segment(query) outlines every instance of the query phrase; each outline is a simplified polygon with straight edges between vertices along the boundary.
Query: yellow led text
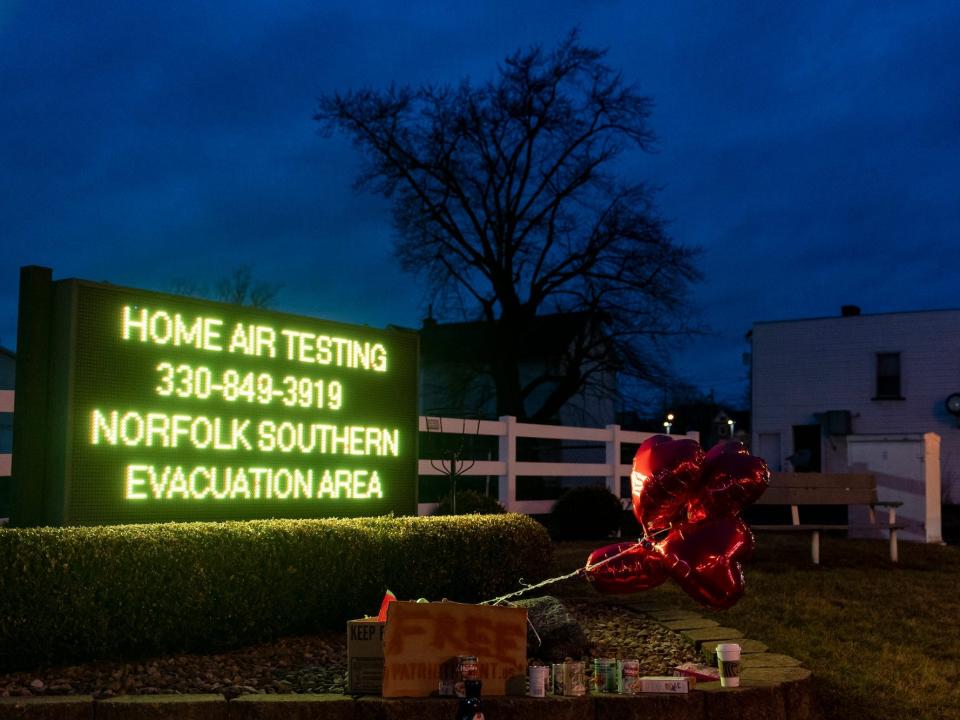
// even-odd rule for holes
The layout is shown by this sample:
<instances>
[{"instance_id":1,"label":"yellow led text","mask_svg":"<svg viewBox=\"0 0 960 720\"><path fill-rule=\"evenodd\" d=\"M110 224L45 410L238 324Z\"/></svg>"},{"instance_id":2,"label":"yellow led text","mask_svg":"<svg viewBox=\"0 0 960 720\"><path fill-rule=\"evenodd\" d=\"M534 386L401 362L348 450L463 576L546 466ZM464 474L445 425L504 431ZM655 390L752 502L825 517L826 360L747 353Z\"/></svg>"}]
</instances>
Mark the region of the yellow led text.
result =
<instances>
[{"instance_id":1,"label":"yellow led text","mask_svg":"<svg viewBox=\"0 0 960 720\"><path fill-rule=\"evenodd\" d=\"M223 341L228 337L226 352L233 354L274 358L278 357L278 344L282 345L285 359L302 363L349 368L385 373L388 366L387 350L382 343L365 341L290 329L276 329L268 325L236 323L230 333L224 333L223 319L202 316L186 317L180 314L133 305L125 305L122 309L120 326L122 339L164 346L185 347L219 352L224 350ZM278 335L283 335L283 340L278 343Z\"/></svg>"},{"instance_id":2,"label":"yellow led text","mask_svg":"<svg viewBox=\"0 0 960 720\"><path fill-rule=\"evenodd\" d=\"M305 363L335 366L384 372L387 370L387 355L385 347L380 343L361 342L345 338L314 334L307 332L285 329L280 332L286 339L286 359Z\"/></svg>"},{"instance_id":3,"label":"yellow led text","mask_svg":"<svg viewBox=\"0 0 960 720\"><path fill-rule=\"evenodd\" d=\"M260 325L237 323L233 331L228 349L230 353L241 353L246 355L276 357L276 350L275 346L276 332L272 327Z\"/></svg>"},{"instance_id":4,"label":"yellow led text","mask_svg":"<svg viewBox=\"0 0 960 720\"><path fill-rule=\"evenodd\" d=\"M148 342L159 345L187 346L212 351L222 351L222 347L219 343L222 320L214 318L198 316L188 321L178 313L170 314L163 310L151 311L146 308L126 305L123 309L121 327L122 339L127 340L134 339L144 343Z\"/></svg>"},{"instance_id":5,"label":"yellow led text","mask_svg":"<svg viewBox=\"0 0 960 720\"><path fill-rule=\"evenodd\" d=\"M160 448L192 447L201 450L237 451L257 449L264 452L347 455L399 456L399 429L359 426L342 426L318 423L260 421L255 427L250 419L211 417L204 415L170 414L159 412L148 413L111 411L107 412L95 408L90 415L90 444L95 445Z\"/></svg>"},{"instance_id":6,"label":"yellow led text","mask_svg":"<svg viewBox=\"0 0 960 720\"><path fill-rule=\"evenodd\" d=\"M359 469L327 469L319 473L313 469L217 466L192 466L132 464L126 467L125 497L129 500L201 500L318 499L366 499L383 497L382 487L378 472Z\"/></svg>"},{"instance_id":7,"label":"yellow led text","mask_svg":"<svg viewBox=\"0 0 960 720\"><path fill-rule=\"evenodd\" d=\"M270 373L241 372L231 368L215 374L211 369L205 366L194 366L184 363L177 365L164 361L156 366L160 382L155 388L155 392L162 397L196 398L204 401L216 394L229 402L245 401L264 405L280 401L285 407L294 407L339 410L343 403L343 386L339 380L314 379L307 377L285 376L279 381Z\"/></svg>"}]
</instances>

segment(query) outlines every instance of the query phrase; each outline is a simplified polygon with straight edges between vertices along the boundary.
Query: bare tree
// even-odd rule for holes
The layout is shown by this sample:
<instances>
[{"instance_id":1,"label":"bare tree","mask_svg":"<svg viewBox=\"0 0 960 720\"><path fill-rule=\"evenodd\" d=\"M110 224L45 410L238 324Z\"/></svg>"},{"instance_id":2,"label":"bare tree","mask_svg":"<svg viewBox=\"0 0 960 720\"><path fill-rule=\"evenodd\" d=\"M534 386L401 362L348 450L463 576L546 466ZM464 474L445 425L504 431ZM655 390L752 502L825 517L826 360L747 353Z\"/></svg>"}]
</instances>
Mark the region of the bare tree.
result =
<instances>
[{"instance_id":1,"label":"bare tree","mask_svg":"<svg viewBox=\"0 0 960 720\"><path fill-rule=\"evenodd\" d=\"M223 302L240 305L248 305L260 308L267 308L271 306L282 285L263 281L254 281L252 268L248 265L242 265L234 270L228 275L220 279L217 284L216 298Z\"/></svg>"},{"instance_id":2,"label":"bare tree","mask_svg":"<svg viewBox=\"0 0 960 720\"><path fill-rule=\"evenodd\" d=\"M392 199L397 236L396 253L404 268L427 276L434 301L440 307L460 307L490 325L492 339L485 359L495 381L498 413L549 422L572 396L614 372L653 382L666 375L657 346L664 338L690 331L684 302L690 283L698 278L692 250L672 242L652 204L652 186L626 176L642 155L631 150L650 151L654 138L647 122L653 103L604 63L605 52L580 45L575 31L550 52L537 47L508 56L494 80L483 84L357 90L321 98L316 118L325 132L342 131L352 138L367 162L356 184ZM539 315L561 312L576 318L566 352L533 376L522 365L524 344Z\"/></svg>"},{"instance_id":3,"label":"bare tree","mask_svg":"<svg viewBox=\"0 0 960 720\"><path fill-rule=\"evenodd\" d=\"M179 279L170 283L168 291L177 294L215 299L226 303L263 308L271 308L277 295L282 288L282 284L254 280L252 267L248 265L241 265L217 281L215 291L211 292L209 286L191 279Z\"/></svg>"},{"instance_id":4,"label":"bare tree","mask_svg":"<svg viewBox=\"0 0 960 720\"><path fill-rule=\"evenodd\" d=\"M189 278L178 278L169 282L164 291L174 294L202 298L210 298L210 290L208 285Z\"/></svg>"}]
</instances>

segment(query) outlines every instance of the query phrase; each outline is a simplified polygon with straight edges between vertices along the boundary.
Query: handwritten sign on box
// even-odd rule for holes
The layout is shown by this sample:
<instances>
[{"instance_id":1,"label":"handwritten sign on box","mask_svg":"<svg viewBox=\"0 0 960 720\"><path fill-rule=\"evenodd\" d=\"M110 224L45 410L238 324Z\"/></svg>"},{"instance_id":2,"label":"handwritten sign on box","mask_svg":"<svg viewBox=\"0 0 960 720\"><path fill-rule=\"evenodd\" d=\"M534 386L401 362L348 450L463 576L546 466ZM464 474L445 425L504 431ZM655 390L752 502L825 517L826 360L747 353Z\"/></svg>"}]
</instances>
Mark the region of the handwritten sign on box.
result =
<instances>
[{"instance_id":1,"label":"handwritten sign on box","mask_svg":"<svg viewBox=\"0 0 960 720\"><path fill-rule=\"evenodd\" d=\"M509 681L513 685L522 680L526 670L526 609L472 605L446 602L432 603L394 602L389 605L384 642L384 670L383 697L424 697L437 693L441 666L457 655L473 655L478 658L480 678L483 684L483 695L504 695Z\"/></svg>"}]
</instances>

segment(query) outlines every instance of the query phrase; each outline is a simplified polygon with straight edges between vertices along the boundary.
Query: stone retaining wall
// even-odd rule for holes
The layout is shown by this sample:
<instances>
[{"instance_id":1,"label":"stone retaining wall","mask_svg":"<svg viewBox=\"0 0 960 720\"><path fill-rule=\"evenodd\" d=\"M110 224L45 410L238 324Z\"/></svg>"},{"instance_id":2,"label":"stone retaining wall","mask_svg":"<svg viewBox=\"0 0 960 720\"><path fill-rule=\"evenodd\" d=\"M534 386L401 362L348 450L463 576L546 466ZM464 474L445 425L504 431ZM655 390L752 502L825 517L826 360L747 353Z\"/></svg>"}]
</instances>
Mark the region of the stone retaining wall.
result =
<instances>
[{"instance_id":1,"label":"stone retaining wall","mask_svg":"<svg viewBox=\"0 0 960 720\"><path fill-rule=\"evenodd\" d=\"M230 701L219 695L126 696L97 701L88 696L4 699L0 703L0 720L213 720L449 720L455 716L457 701L453 699L387 699L376 697L351 698L346 695L245 695ZM483 699L487 717L508 720L540 720L546 717L556 720L717 720L721 718L738 718L742 720L810 720L808 673L806 678L778 684L749 680L739 689L721 689L718 683L705 683L687 695L646 694L641 696L605 695L571 698L488 697Z\"/></svg>"}]
</instances>

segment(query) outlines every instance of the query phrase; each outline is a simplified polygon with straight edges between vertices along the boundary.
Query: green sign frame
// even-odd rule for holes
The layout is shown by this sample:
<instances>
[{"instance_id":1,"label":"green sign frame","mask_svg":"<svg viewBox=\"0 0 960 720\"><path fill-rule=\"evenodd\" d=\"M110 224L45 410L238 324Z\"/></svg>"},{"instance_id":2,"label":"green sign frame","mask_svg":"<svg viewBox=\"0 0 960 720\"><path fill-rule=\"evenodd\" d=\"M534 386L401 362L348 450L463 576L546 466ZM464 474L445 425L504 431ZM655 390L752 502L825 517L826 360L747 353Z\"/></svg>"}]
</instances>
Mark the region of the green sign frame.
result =
<instances>
[{"instance_id":1,"label":"green sign frame","mask_svg":"<svg viewBox=\"0 0 960 720\"><path fill-rule=\"evenodd\" d=\"M367 516L417 513L419 337L415 331L390 327L386 330L75 279L53 281L51 269L33 266L21 268L14 434L12 525L23 526Z\"/></svg>"}]
</instances>

